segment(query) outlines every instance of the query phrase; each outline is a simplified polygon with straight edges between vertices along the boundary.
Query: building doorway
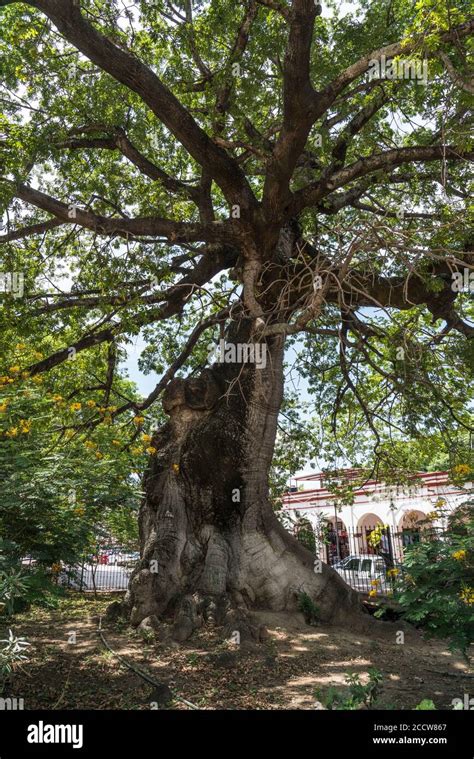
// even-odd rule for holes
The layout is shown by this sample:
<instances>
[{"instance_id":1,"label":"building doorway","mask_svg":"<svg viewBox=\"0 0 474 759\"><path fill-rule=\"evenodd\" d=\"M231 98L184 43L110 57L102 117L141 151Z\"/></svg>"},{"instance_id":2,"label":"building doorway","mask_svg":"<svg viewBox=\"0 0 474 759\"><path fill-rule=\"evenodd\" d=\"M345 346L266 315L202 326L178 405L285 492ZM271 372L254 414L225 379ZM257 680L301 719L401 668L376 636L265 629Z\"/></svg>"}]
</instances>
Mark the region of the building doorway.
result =
<instances>
[{"instance_id":1,"label":"building doorway","mask_svg":"<svg viewBox=\"0 0 474 759\"><path fill-rule=\"evenodd\" d=\"M327 541L326 545L327 559L327 563L332 565L343 559L350 555L349 538L347 528L343 521L335 518L327 518Z\"/></svg>"}]
</instances>

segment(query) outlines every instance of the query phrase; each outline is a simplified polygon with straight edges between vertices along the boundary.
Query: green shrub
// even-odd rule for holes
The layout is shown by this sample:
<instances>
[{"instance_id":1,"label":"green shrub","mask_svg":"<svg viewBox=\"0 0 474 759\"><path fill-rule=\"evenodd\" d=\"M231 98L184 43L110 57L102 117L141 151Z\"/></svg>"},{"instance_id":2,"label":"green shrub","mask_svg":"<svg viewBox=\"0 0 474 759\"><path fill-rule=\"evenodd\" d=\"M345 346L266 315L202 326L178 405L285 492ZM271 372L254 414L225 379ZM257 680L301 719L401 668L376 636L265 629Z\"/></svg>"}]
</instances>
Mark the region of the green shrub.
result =
<instances>
[{"instance_id":1,"label":"green shrub","mask_svg":"<svg viewBox=\"0 0 474 759\"><path fill-rule=\"evenodd\" d=\"M474 511L472 502L460 508L450 517L447 531L437 533L433 532L423 540L405 549L404 574L398 578L395 595L404 618L408 621L422 628L428 635L448 639L452 649L457 649L465 654L474 636Z\"/></svg>"},{"instance_id":2,"label":"green shrub","mask_svg":"<svg viewBox=\"0 0 474 759\"><path fill-rule=\"evenodd\" d=\"M18 599L25 596L27 589L27 581L21 569L10 568L0 569L0 602L2 603L5 613L9 616L13 614L15 609L15 604Z\"/></svg>"},{"instance_id":3,"label":"green shrub","mask_svg":"<svg viewBox=\"0 0 474 759\"><path fill-rule=\"evenodd\" d=\"M348 691L341 691L334 687L330 687L326 692L316 691L315 695L328 710L357 710L364 706L371 709L378 697L379 686L383 678L382 674L375 668L368 669L369 680L365 685L361 683L359 674L353 673L348 673L345 678L348 685Z\"/></svg>"},{"instance_id":4,"label":"green shrub","mask_svg":"<svg viewBox=\"0 0 474 759\"><path fill-rule=\"evenodd\" d=\"M434 703L431 699L424 699L413 709L416 710L436 710L436 707Z\"/></svg>"},{"instance_id":5,"label":"green shrub","mask_svg":"<svg viewBox=\"0 0 474 759\"><path fill-rule=\"evenodd\" d=\"M298 609L303 613L305 620L307 624L312 625L317 624L320 618L320 612L319 607L315 604L311 598L307 593L304 592L299 595L298 602Z\"/></svg>"},{"instance_id":6,"label":"green shrub","mask_svg":"<svg viewBox=\"0 0 474 759\"><path fill-rule=\"evenodd\" d=\"M0 540L0 597L1 611L8 616L23 610L32 604L49 607L56 607L60 597L64 596L65 590L56 584L50 569L38 564L26 570L22 567L16 545Z\"/></svg>"}]
</instances>

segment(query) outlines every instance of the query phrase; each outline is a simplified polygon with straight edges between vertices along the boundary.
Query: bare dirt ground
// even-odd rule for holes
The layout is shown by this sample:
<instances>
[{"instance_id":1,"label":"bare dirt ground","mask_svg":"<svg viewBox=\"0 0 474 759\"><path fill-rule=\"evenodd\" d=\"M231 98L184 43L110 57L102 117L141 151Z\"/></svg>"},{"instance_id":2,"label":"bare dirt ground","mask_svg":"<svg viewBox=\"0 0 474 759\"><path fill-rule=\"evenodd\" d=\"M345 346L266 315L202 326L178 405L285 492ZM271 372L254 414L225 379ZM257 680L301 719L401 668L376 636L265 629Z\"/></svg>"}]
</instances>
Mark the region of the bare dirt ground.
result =
<instances>
[{"instance_id":1,"label":"bare dirt ground","mask_svg":"<svg viewBox=\"0 0 474 759\"><path fill-rule=\"evenodd\" d=\"M248 648L223 640L219 629L202 629L183 644L159 643L152 634L134 631L122 624L104 629L105 638L115 651L156 680L201 709L315 709L317 691L324 691L331 685L345 690L345 674L355 671L366 682L368 668L375 667L383 674L383 680L376 709L414 708L422 699L432 699L438 709L452 709L451 701L472 691L472 674L463 658L450 652L445 642L424 640L417 630L404 628L401 624L379 622L369 636L356 634L347 629L326 626L312 627L306 625L301 615L260 612L259 621L268 629L268 638L264 643ZM8 695L25 698L25 709L151 709L154 688L124 666L104 646L97 633L99 615L104 614L112 596L103 596L97 599L76 595L68 596L55 610L34 609L14 617L11 626L16 634L26 637L31 642L30 661L15 673ZM175 699L166 708L187 710L186 704ZM404 644L396 644L396 632L402 628L405 632ZM4 637L5 625L0 623L0 637Z\"/></svg>"}]
</instances>

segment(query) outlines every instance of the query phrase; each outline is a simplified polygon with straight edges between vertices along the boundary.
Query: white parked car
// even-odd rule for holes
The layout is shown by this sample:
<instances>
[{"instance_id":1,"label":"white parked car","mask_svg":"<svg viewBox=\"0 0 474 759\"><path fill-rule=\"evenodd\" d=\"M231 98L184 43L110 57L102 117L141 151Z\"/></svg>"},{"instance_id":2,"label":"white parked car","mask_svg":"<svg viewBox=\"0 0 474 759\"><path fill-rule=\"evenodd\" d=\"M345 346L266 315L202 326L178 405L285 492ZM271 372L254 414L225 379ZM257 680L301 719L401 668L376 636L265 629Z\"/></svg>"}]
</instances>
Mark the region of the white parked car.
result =
<instances>
[{"instance_id":1,"label":"white parked car","mask_svg":"<svg viewBox=\"0 0 474 759\"><path fill-rule=\"evenodd\" d=\"M368 554L362 554L358 555L351 555L333 565L333 567L344 580L349 585L360 592L367 592L376 586L379 591L384 592L390 589L390 585L387 581L387 566L384 560L381 556ZM377 581L377 585L372 585L373 581Z\"/></svg>"}]
</instances>

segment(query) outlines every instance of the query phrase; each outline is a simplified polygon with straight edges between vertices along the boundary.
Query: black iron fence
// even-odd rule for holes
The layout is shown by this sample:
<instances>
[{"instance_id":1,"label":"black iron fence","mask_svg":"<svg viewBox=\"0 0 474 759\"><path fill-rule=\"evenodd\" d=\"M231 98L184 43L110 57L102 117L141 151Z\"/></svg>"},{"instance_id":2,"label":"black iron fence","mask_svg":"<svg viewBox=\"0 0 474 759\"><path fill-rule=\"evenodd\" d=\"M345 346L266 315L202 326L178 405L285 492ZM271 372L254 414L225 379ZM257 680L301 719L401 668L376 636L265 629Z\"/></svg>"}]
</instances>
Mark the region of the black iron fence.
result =
<instances>
[{"instance_id":1,"label":"black iron fence","mask_svg":"<svg viewBox=\"0 0 474 759\"><path fill-rule=\"evenodd\" d=\"M341 524L337 530L332 525L319 543L318 553L321 559L333 567L347 583L357 591L374 596L391 594L397 578L404 570L404 561L408 547L423 540L431 540L432 532L419 526L394 532L389 526L380 525L366 525L362 529L354 530L347 529Z\"/></svg>"}]
</instances>

